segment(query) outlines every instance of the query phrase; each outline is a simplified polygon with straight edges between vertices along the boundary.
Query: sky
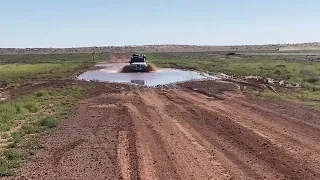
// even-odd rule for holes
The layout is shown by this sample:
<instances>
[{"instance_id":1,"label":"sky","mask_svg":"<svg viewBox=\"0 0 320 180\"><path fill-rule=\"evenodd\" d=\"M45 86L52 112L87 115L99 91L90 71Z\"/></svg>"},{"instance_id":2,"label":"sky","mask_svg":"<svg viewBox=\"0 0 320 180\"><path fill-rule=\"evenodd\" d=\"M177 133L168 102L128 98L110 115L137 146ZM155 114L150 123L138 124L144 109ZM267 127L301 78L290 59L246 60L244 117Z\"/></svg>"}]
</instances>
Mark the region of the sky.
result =
<instances>
[{"instance_id":1,"label":"sky","mask_svg":"<svg viewBox=\"0 0 320 180\"><path fill-rule=\"evenodd\" d=\"M53 47L109 46L161 44L215 45L269 44L274 43L287 43L320 42L320 0L314 0L46 0L0 0L0 48Z\"/></svg>"}]
</instances>

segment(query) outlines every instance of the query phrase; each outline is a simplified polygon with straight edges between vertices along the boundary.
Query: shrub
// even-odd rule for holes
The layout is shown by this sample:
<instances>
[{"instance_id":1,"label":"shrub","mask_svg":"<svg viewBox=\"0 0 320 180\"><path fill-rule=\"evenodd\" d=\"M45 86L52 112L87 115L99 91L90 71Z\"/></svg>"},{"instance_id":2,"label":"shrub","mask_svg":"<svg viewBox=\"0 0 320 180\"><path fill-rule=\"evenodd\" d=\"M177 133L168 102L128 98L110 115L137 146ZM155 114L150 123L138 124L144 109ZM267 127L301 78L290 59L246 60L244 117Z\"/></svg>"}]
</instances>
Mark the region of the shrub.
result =
<instances>
[{"instance_id":1,"label":"shrub","mask_svg":"<svg viewBox=\"0 0 320 180\"><path fill-rule=\"evenodd\" d=\"M36 97L41 97L45 94L42 92L37 92L36 95Z\"/></svg>"},{"instance_id":2,"label":"shrub","mask_svg":"<svg viewBox=\"0 0 320 180\"><path fill-rule=\"evenodd\" d=\"M46 118L40 120L39 123L41 126L51 128L57 127L58 123L58 121L54 118L50 117L46 117Z\"/></svg>"},{"instance_id":3,"label":"shrub","mask_svg":"<svg viewBox=\"0 0 320 180\"><path fill-rule=\"evenodd\" d=\"M315 83L319 81L320 79L319 77L313 77L309 78L305 81L311 83Z\"/></svg>"},{"instance_id":4,"label":"shrub","mask_svg":"<svg viewBox=\"0 0 320 180\"><path fill-rule=\"evenodd\" d=\"M38 108L36 104L34 103L29 103L25 105L24 104L24 108L28 110L28 111L32 113L36 113L38 110Z\"/></svg>"},{"instance_id":5,"label":"shrub","mask_svg":"<svg viewBox=\"0 0 320 180\"><path fill-rule=\"evenodd\" d=\"M44 129L43 127L35 125L29 124L25 124L27 125L22 126L23 131L27 134L32 134L41 133Z\"/></svg>"}]
</instances>

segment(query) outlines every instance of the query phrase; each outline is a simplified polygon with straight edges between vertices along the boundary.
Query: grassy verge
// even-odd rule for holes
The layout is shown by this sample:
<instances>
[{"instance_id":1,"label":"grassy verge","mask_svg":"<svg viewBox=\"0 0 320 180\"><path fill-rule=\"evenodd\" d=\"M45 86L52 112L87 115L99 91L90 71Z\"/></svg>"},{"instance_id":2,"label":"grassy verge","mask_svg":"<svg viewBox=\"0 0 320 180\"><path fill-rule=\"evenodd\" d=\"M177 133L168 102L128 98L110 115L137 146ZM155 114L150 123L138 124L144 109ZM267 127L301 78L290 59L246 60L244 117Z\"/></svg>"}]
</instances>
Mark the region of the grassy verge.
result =
<instances>
[{"instance_id":1,"label":"grassy verge","mask_svg":"<svg viewBox=\"0 0 320 180\"><path fill-rule=\"evenodd\" d=\"M0 104L0 125L1 143L4 148L0 157L0 177L5 176L12 175L14 168L18 167L20 163L24 161L28 156L33 154L33 149L41 148L41 144L33 137L46 132L51 129L56 127L61 119L66 118L69 114L77 101L87 95L87 89L74 85L61 89L48 88L40 90L10 102Z\"/></svg>"},{"instance_id":2,"label":"grassy verge","mask_svg":"<svg viewBox=\"0 0 320 180\"><path fill-rule=\"evenodd\" d=\"M75 54L40 54L20 55L0 55L0 63L5 64L19 63L24 64L35 64L46 63L50 63L57 62L55 63L74 62L82 63L87 62L91 62L92 60L92 54L88 53L79 53ZM101 60L106 58L107 53L97 53L95 57L96 60Z\"/></svg>"},{"instance_id":3,"label":"grassy verge","mask_svg":"<svg viewBox=\"0 0 320 180\"><path fill-rule=\"evenodd\" d=\"M45 55L12 55L0 56L0 81L2 84L19 83L28 80L33 80L62 79L70 79L87 69L91 67L95 64L92 60L92 54L47 54ZM95 61L100 61L105 59L106 53L98 53L95 58Z\"/></svg>"},{"instance_id":4,"label":"grassy verge","mask_svg":"<svg viewBox=\"0 0 320 180\"><path fill-rule=\"evenodd\" d=\"M300 90L302 91L284 92L280 92L274 93L276 92L266 91L257 93L257 95L261 97L262 98L275 100L299 102L302 103L306 105L310 105L314 107L319 110L320 110L320 91L312 92L314 91L304 90Z\"/></svg>"}]
</instances>

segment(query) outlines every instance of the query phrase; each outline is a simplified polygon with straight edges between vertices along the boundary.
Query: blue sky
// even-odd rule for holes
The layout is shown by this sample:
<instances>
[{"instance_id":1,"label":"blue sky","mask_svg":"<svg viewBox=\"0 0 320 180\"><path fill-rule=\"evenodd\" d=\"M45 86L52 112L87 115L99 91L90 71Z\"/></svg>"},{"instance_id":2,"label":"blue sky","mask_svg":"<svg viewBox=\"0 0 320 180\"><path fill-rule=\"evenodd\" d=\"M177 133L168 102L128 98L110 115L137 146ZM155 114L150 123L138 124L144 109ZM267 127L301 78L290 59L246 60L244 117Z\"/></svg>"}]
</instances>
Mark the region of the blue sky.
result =
<instances>
[{"instance_id":1,"label":"blue sky","mask_svg":"<svg viewBox=\"0 0 320 180\"><path fill-rule=\"evenodd\" d=\"M39 0L0 0L0 47L68 47L91 46L118 45L165 44L225 45L309 42L320 41L320 0L314 0L185 0L53 0L49 1Z\"/></svg>"}]
</instances>

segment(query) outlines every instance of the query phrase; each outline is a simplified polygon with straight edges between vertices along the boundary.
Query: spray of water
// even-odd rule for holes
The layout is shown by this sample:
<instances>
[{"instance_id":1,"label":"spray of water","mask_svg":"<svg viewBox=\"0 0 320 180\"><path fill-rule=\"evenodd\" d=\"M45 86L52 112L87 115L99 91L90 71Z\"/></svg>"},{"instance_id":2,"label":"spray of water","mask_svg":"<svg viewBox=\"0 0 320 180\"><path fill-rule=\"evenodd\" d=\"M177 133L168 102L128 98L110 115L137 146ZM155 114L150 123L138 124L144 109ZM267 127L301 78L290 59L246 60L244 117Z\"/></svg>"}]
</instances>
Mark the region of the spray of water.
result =
<instances>
[{"instance_id":1,"label":"spray of water","mask_svg":"<svg viewBox=\"0 0 320 180\"><path fill-rule=\"evenodd\" d=\"M151 64L149 63L145 71L143 72L156 72L158 70L157 67L153 64ZM127 65L125 66L118 72L123 73L131 73L135 72L130 68L130 65Z\"/></svg>"}]
</instances>

